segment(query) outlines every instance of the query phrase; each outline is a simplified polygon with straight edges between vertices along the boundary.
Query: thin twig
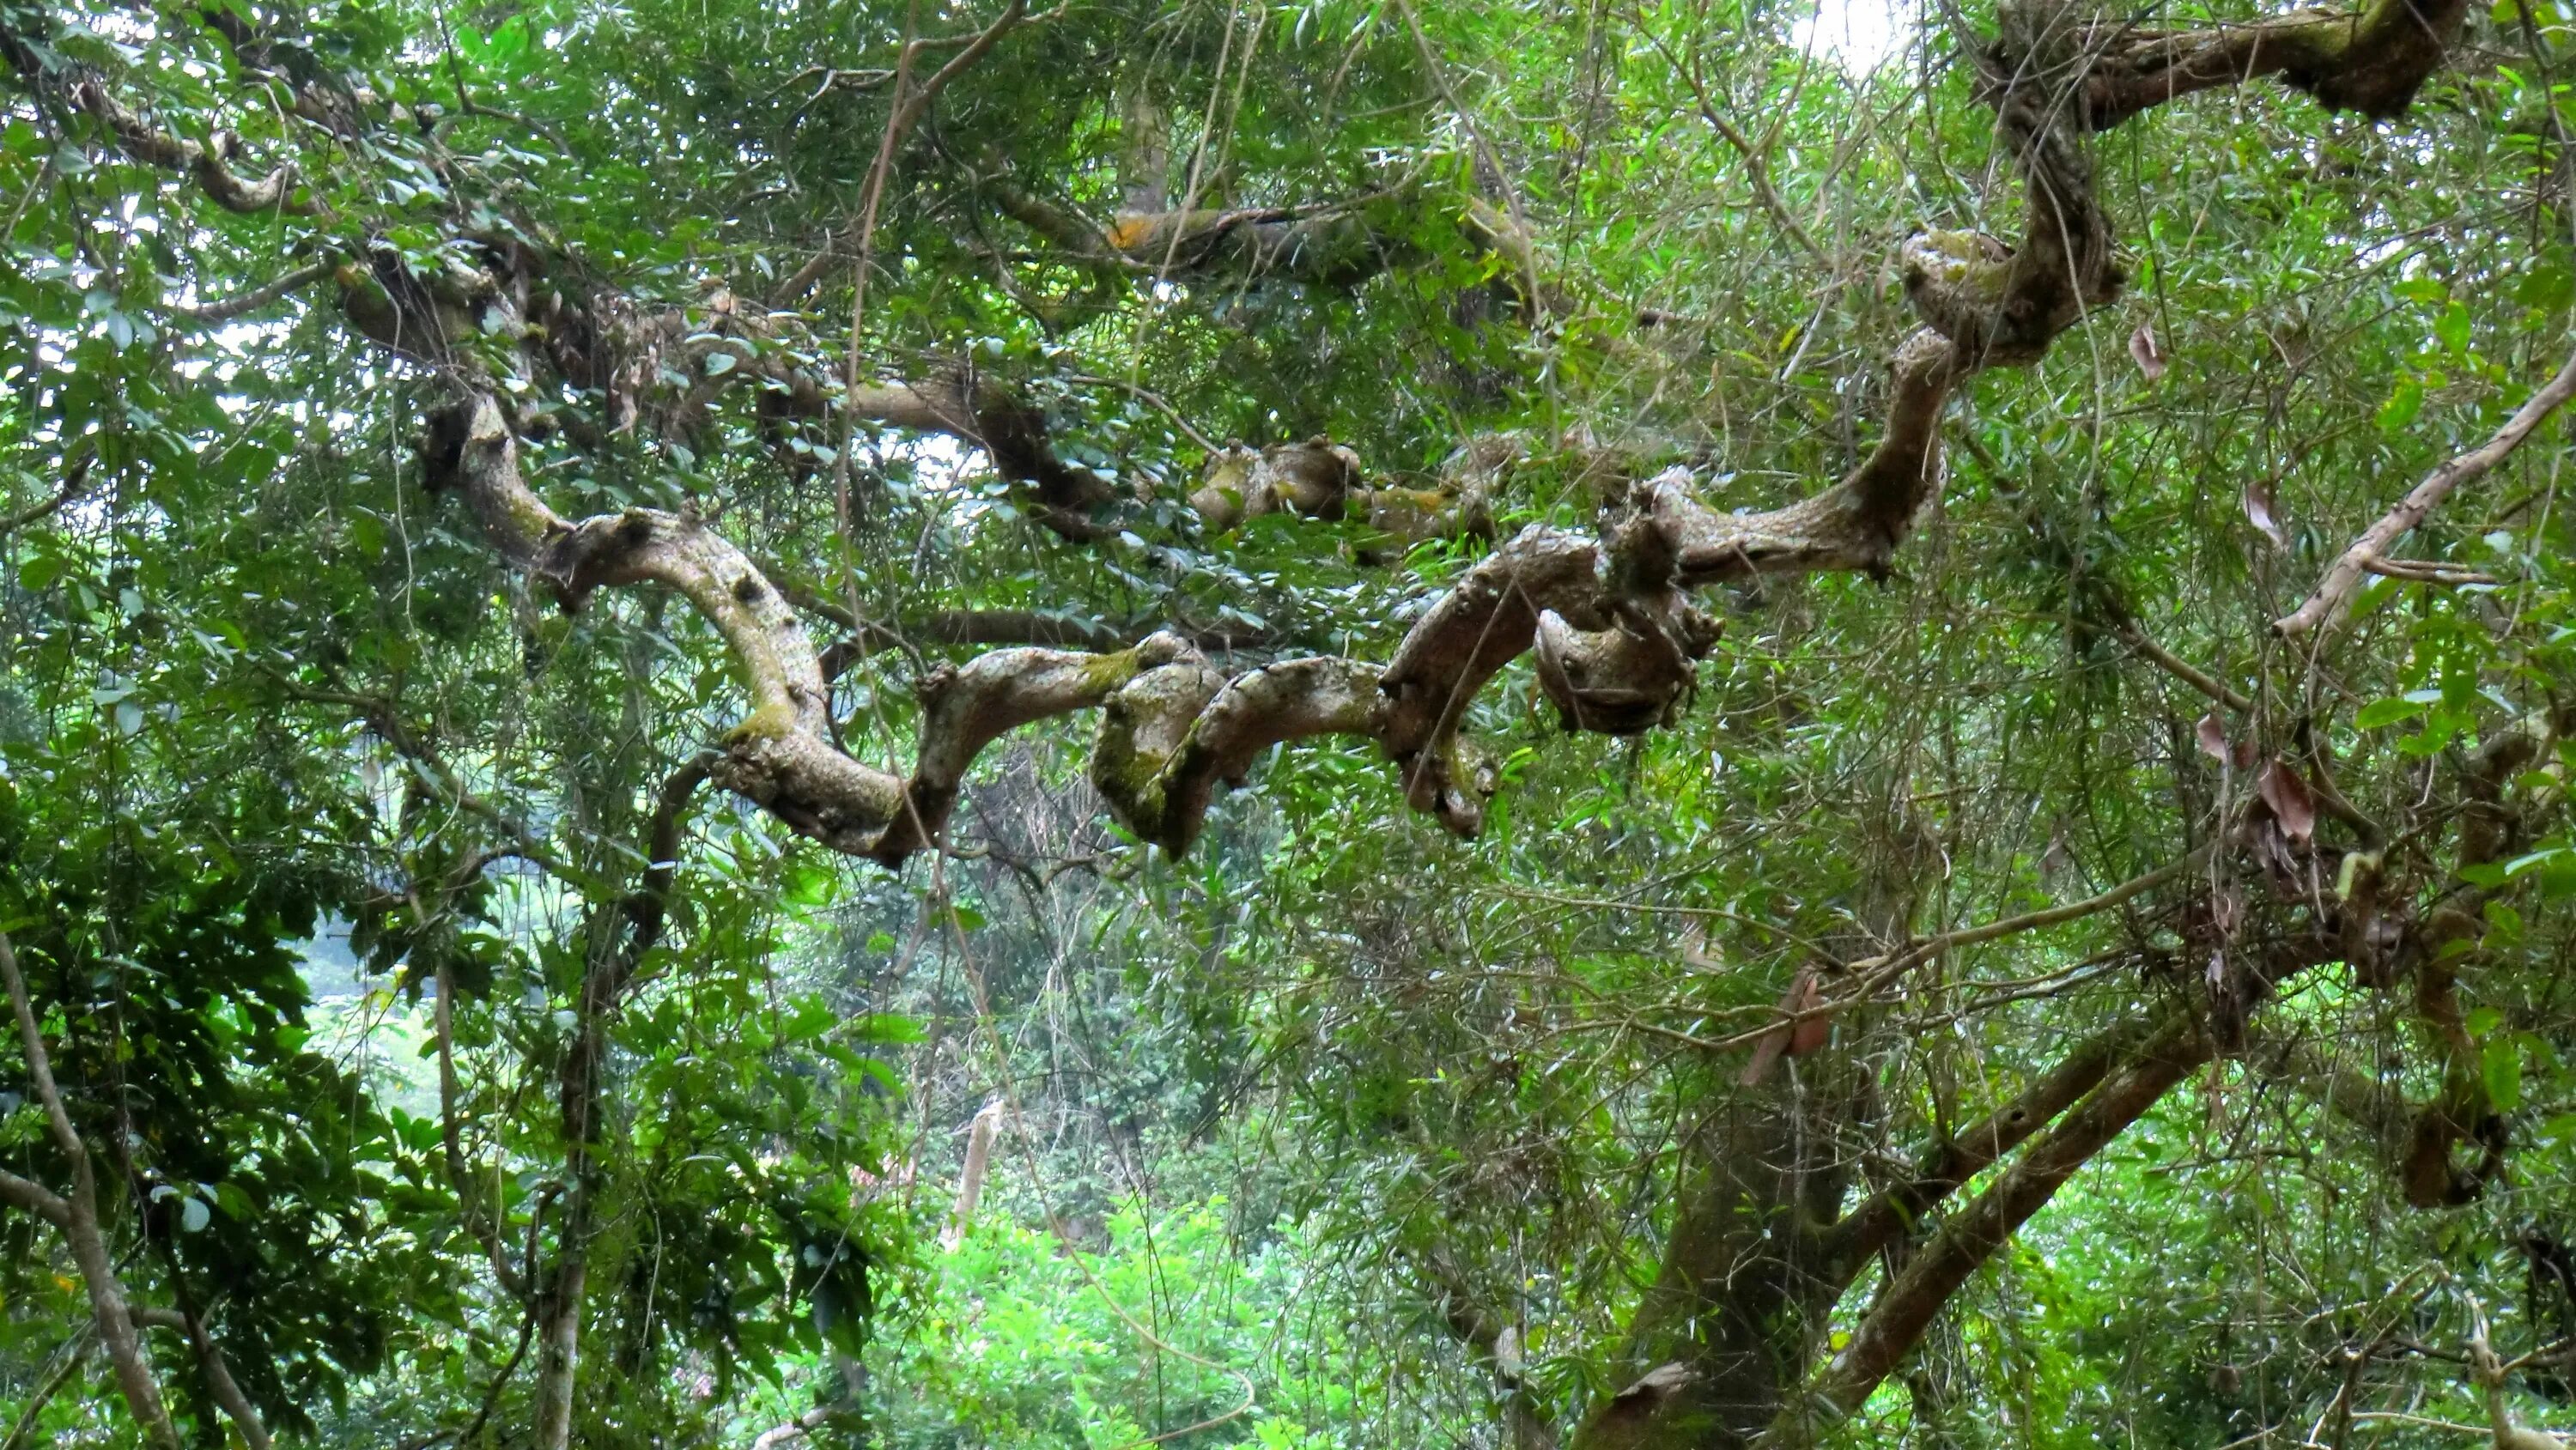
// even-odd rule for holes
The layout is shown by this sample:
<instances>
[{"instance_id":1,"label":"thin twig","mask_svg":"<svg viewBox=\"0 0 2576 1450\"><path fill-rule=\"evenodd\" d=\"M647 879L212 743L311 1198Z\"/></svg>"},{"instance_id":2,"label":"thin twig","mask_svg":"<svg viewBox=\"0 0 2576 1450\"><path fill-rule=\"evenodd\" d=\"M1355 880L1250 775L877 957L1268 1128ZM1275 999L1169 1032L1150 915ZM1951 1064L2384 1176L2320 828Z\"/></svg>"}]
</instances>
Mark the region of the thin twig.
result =
<instances>
[{"instance_id":1,"label":"thin twig","mask_svg":"<svg viewBox=\"0 0 2576 1450\"><path fill-rule=\"evenodd\" d=\"M1848 964L1846 971L1870 973L1854 988L1799 1011L1781 1013L1771 1022L1711 1044L1720 1050L1747 1046L1784 1026L1828 1016L1866 1000L1899 975L1929 959L1957 949L2055 925L2107 910L2195 870L2206 858L2211 847L2204 845L2166 866L2130 879L2093 897L1927 938L1904 948Z\"/></svg>"},{"instance_id":2,"label":"thin twig","mask_svg":"<svg viewBox=\"0 0 2576 1450\"><path fill-rule=\"evenodd\" d=\"M91 1330L84 1326L64 1348L62 1361L29 1395L8 1437L0 1442L0 1450L26 1450L31 1444L35 1424L44 1407L86 1360Z\"/></svg>"},{"instance_id":3,"label":"thin twig","mask_svg":"<svg viewBox=\"0 0 2576 1450\"><path fill-rule=\"evenodd\" d=\"M67 465L64 482L53 496L0 519L0 538L4 538L22 528L46 519L83 497L88 491L88 479L96 457L94 445L85 442L79 454Z\"/></svg>"},{"instance_id":4,"label":"thin twig","mask_svg":"<svg viewBox=\"0 0 2576 1450\"><path fill-rule=\"evenodd\" d=\"M2120 638L2139 654L2206 696L2240 713L2249 713L2254 706L2250 698L2168 651L2133 625L2124 621L2113 627Z\"/></svg>"},{"instance_id":5,"label":"thin twig","mask_svg":"<svg viewBox=\"0 0 2576 1450\"><path fill-rule=\"evenodd\" d=\"M1803 224L1793 215L1771 180L1764 147L1758 147L1715 106L1696 65L1686 65L1639 12L1636 16L1637 28L1690 88L1699 114L1742 158L1757 201L1797 246L1819 264L1831 271L1833 260Z\"/></svg>"},{"instance_id":6,"label":"thin twig","mask_svg":"<svg viewBox=\"0 0 2576 1450\"><path fill-rule=\"evenodd\" d=\"M901 95L902 81L922 50L949 43L943 39L915 38L907 42L898 60L895 78L899 98L881 138L880 149L862 195L860 213L852 231L862 251L873 231L874 220L892 158L938 93L984 55L1025 16L1026 0L1010 0L999 17L910 95ZM837 249L830 242L783 284L773 300L773 307L786 307L809 290L829 267Z\"/></svg>"},{"instance_id":7,"label":"thin twig","mask_svg":"<svg viewBox=\"0 0 2576 1450\"><path fill-rule=\"evenodd\" d=\"M1185 418L1162 395L1135 383L1111 377L1077 374L1068 380L1083 385L1102 385L1120 388L1159 411L1191 441L1212 455L1223 452L1223 448L1197 429Z\"/></svg>"}]
</instances>

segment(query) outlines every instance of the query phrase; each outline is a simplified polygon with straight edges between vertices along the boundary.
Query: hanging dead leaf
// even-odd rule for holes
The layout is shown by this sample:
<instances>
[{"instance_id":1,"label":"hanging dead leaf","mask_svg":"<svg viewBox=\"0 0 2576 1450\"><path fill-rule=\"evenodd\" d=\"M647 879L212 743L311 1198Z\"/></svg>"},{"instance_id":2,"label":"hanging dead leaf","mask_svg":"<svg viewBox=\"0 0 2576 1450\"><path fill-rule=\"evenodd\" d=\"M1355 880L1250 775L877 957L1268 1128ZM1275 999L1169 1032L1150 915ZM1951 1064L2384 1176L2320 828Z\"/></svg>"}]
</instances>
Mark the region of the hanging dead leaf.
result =
<instances>
[{"instance_id":1,"label":"hanging dead leaf","mask_svg":"<svg viewBox=\"0 0 2576 1450\"><path fill-rule=\"evenodd\" d=\"M2312 840L2316 821L2316 809L2313 795L2303 777L2285 762L2276 758L2264 769L2257 783L2258 794L2273 811L2290 843L2304 847Z\"/></svg>"},{"instance_id":2,"label":"hanging dead leaf","mask_svg":"<svg viewBox=\"0 0 2576 1450\"><path fill-rule=\"evenodd\" d=\"M2076 866L2076 859L2067 838L2065 822L2061 819L2052 823L2050 838L2037 863L2037 869L2043 884L2055 886Z\"/></svg>"},{"instance_id":3,"label":"hanging dead leaf","mask_svg":"<svg viewBox=\"0 0 2576 1450\"><path fill-rule=\"evenodd\" d=\"M1785 1020L1757 1040L1752 1055L1738 1081L1742 1087L1759 1086L1779 1057L1809 1054L1825 1045L1830 1037L1830 1018L1822 1014L1802 1020ZM1785 1018L1791 1019L1822 1004L1822 994L1812 968L1802 969L1775 1009Z\"/></svg>"},{"instance_id":4,"label":"hanging dead leaf","mask_svg":"<svg viewBox=\"0 0 2576 1450\"><path fill-rule=\"evenodd\" d=\"M2210 924L2222 940L2233 940L2243 916L2244 898L2243 892L2232 884L2223 884L2212 892L2209 910Z\"/></svg>"},{"instance_id":5,"label":"hanging dead leaf","mask_svg":"<svg viewBox=\"0 0 2576 1450\"><path fill-rule=\"evenodd\" d=\"M1830 1040L1832 1026L1829 1015L1820 1013L1810 1017L1803 1017L1792 1024L1786 1052L1791 1056L1805 1055L1822 1049ZM1794 1004L1790 1009L1793 1014L1807 1013L1823 1005L1823 996L1820 984L1813 970L1802 971L1790 994Z\"/></svg>"},{"instance_id":6,"label":"hanging dead leaf","mask_svg":"<svg viewBox=\"0 0 2576 1450\"><path fill-rule=\"evenodd\" d=\"M2167 362L2156 341L2150 326L2142 323L2133 333L2129 343L2130 353L2149 383L2159 381L2167 370Z\"/></svg>"},{"instance_id":7,"label":"hanging dead leaf","mask_svg":"<svg viewBox=\"0 0 2576 1450\"><path fill-rule=\"evenodd\" d=\"M2250 483L2243 496L2244 511L2251 522L2275 547L2286 548L2288 544L2286 532L2278 521L2270 479Z\"/></svg>"},{"instance_id":8,"label":"hanging dead leaf","mask_svg":"<svg viewBox=\"0 0 2576 1450\"><path fill-rule=\"evenodd\" d=\"M2196 738L2201 752L2215 760L2226 763L2230 753L2224 723L2214 711L2201 717L2196 726Z\"/></svg>"},{"instance_id":9,"label":"hanging dead leaf","mask_svg":"<svg viewBox=\"0 0 2576 1450\"><path fill-rule=\"evenodd\" d=\"M2222 1055L2232 1055L2242 1051L2245 1045L2246 1003L2242 985L2223 952L2214 952L2205 970L2204 983L2208 998L2210 1031L2213 1043Z\"/></svg>"},{"instance_id":10,"label":"hanging dead leaf","mask_svg":"<svg viewBox=\"0 0 2576 1450\"><path fill-rule=\"evenodd\" d=\"M1686 1364L1676 1361L1664 1364L1650 1371L1614 1397L1613 1406L1625 1407L1634 1413L1639 1405L1656 1405L1685 1389L1700 1377Z\"/></svg>"}]
</instances>

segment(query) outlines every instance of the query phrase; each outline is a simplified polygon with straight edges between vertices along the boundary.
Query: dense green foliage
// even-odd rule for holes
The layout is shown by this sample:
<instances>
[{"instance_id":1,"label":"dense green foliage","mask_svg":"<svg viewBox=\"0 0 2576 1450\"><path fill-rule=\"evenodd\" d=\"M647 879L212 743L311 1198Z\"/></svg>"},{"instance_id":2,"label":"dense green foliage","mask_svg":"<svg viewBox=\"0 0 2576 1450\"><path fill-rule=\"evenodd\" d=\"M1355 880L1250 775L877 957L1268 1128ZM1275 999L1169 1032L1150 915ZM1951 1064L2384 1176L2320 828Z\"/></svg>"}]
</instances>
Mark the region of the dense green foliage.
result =
<instances>
[{"instance_id":1,"label":"dense green foliage","mask_svg":"<svg viewBox=\"0 0 2576 1450\"><path fill-rule=\"evenodd\" d=\"M500 395L528 485L566 519L665 509L732 541L830 645L830 731L857 760L903 771L923 744L921 683L995 648L1185 633L1229 671L1314 653L1378 661L1519 527L1615 524L1624 480L1676 464L1715 509L1770 509L1819 492L1871 455L1913 312L1891 257L1920 226L2017 234L2025 188L1972 59L1996 6L1899 12L1888 57L1836 53L1806 5L1067 0L969 46L997 9L879 0L267 4L0 0L0 920L80 1154L67 1150L14 1025L1 1064L0 1320L0 1434L15 1446L156 1444L102 1334L69 1216L80 1161L178 1443L362 1446L1319 1446L1618 1444L1614 1414L1667 1359L1720 1381L1658 1307L1701 1228L1754 1202L1747 1164L1793 1179L1746 1242L1744 1280L1823 1281L1803 1224L1891 1193L2089 1041L2181 1024L2200 1057L1969 1260L1889 1374L1812 1425L1790 1413L2013 1170L1984 1165L1799 1308L1766 1308L1758 1421L1854 1446L2449 1445L2489 1422L2468 1362L2491 1339L2524 1424L2576 1423L2575 579L2560 420L2446 500L2323 631L2275 631L2352 540L2438 464L2488 440L2566 359L2576 303L2576 17L2554 0L2477 8L2405 115L2372 120L2266 83L2175 99L2088 141L2129 284L2031 365L1975 373L1948 406L1946 480L1887 571L1744 573L1700 594L1725 627L1663 729L1573 734L1526 657L1472 703L1501 787L1475 840L1440 830L1376 749L1339 739L1272 749L1179 860L1102 817L1087 719L1047 719L982 753L939 849L890 874L722 785L760 679L707 601L621 577L582 600L513 553L435 439L457 396ZM1517 453L1480 531L1276 510L1227 529L1187 497L1217 449L1329 436L1377 487L1443 489L1462 442L1501 434ZM1000 411L936 426L842 402L845 381L1003 400L1064 473L1017 464ZM1299 232L1294 255L1226 252L1198 211ZM2178 0L2126 21L2179 30L2254 18L2235 0ZM980 1205L954 1204L975 1121L993 1130ZM1762 1033L1829 1000L1822 1046ZM268 205L224 198L289 165Z\"/></svg>"}]
</instances>

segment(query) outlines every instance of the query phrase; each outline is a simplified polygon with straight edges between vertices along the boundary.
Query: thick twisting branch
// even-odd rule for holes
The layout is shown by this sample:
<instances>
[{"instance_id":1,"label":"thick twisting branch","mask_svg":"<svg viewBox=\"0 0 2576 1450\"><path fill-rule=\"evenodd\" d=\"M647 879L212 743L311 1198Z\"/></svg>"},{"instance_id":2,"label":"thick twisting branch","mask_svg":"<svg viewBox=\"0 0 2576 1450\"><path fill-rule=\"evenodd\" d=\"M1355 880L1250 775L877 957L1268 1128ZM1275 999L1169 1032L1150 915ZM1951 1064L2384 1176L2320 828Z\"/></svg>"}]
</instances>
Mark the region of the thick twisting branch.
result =
<instances>
[{"instance_id":1,"label":"thick twisting branch","mask_svg":"<svg viewBox=\"0 0 2576 1450\"><path fill-rule=\"evenodd\" d=\"M1229 678L1180 635L1159 632L1132 648L1101 654L1039 648L1001 649L924 678L916 766L908 779L857 761L834 746L822 665L786 596L740 551L695 516L640 508L573 522L556 514L526 486L509 422L496 398L478 393L449 415L436 453L494 547L576 609L600 588L651 584L680 592L724 641L751 708L722 741L710 775L823 845L893 865L936 843L967 771L984 746L1018 726L1088 708L1103 711L1092 774L1115 816L1136 835L1176 853L1188 849L1221 787L1241 783L1260 755L1281 742L1337 733L1375 741L1400 768L1409 800L1462 835L1478 830L1493 778L1458 737L1470 703L1490 677L1524 652L1538 650L1540 682L1572 728L1623 734L1649 728L1670 713L1715 637L1715 624L1690 602L1671 527L1642 507L1603 540L1535 525L1498 548L1416 624L1385 667L1335 656L1284 660ZM1668 476L1655 495L1668 503L1685 493L1685 480ZM1807 546L1808 567L1832 567L1833 550Z\"/></svg>"},{"instance_id":2,"label":"thick twisting branch","mask_svg":"<svg viewBox=\"0 0 2576 1450\"><path fill-rule=\"evenodd\" d=\"M208 1391L239 1432L249 1450L269 1450L273 1442L256 1410L232 1374L226 1357L200 1317L176 1309L136 1306L131 1312L137 1327L173 1330L187 1339Z\"/></svg>"},{"instance_id":3,"label":"thick twisting branch","mask_svg":"<svg viewBox=\"0 0 2576 1450\"><path fill-rule=\"evenodd\" d=\"M2356 110L2378 119L2402 114L2458 35L2467 10L2464 0L2373 0L2350 10L2305 9L2265 20L2173 33L2117 24L2105 25L2086 39L2094 57L2082 91L2084 122L2093 130L2107 129L2144 110L2189 93L2247 83L2274 74L2331 110Z\"/></svg>"},{"instance_id":4,"label":"thick twisting branch","mask_svg":"<svg viewBox=\"0 0 2576 1450\"><path fill-rule=\"evenodd\" d=\"M1342 658L1291 659L1230 680L1173 634L1107 656L1038 649L1002 650L924 680L917 767L908 781L852 760L831 744L822 671L785 601L746 558L694 519L641 509L571 524L548 511L521 481L504 412L487 396L471 407L453 471L498 548L555 585L570 605L606 585L653 582L680 590L724 638L752 700L752 714L728 735L714 777L825 845L893 865L936 842L967 769L984 745L1016 726L1089 707L1104 713L1092 773L1113 814L1135 835L1175 852L1187 849L1220 785L1239 783L1261 752L1286 740L1341 733L1373 740L1396 764L1409 802L1461 835L1480 830L1495 773L1460 736L1474 698L1506 664L1534 649L1539 682L1570 729L1630 735L1668 720L1718 633L1690 590L1747 573L1883 569L1938 483L1937 427L1950 389L1978 367L2027 363L2119 282L2084 160L2056 110L2007 94L2000 106L2029 186L2030 236L2017 255L1986 239L1937 234L1908 245L1909 288L1929 325L1898 350L1888 430L1868 459L1836 488L1789 508L1750 516L1723 515L1694 497L1687 472L1668 473L1615 503L1616 524L1600 538L1534 525L1504 543L1421 617L1383 669ZM1269 507L1328 512L1352 507L1357 460L1320 442L1219 456L1195 502L1213 524ZM853 391L850 402L890 420L995 438L998 430L969 395L910 388ZM1450 503L1420 511L1455 522L1472 516L1508 461L1474 445L1461 450Z\"/></svg>"},{"instance_id":5,"label":"thick twisting branch","mask_svg":"<svg viewBox=\"0 0 2576 1450\"><path fill-rule=\"evenodd\" d=\"M2094 1089L2147 1036L2140 1021L2123 1022L2088 1039L2008 1103L1939 1144L1914 1175L1891 1185L1864 1201L1831 1229L1832 1275L1848 1283L1873 1255L1915 1230L1926 1216L1964 1184L2002 1159Z\"/></svg>"},{"instance_id":6,"label":"thick twisting branch","mask_svg":"<svg viewBox=\"0 0 2576 1450\"><path fill-rule=\"evenodd\" d=\"M490 395L452 413L432 474L456 479L496 547L575 605L601 587L652 583L681 592L722 638L750 699L747 718L725 736L710 775L822 844L893 865L936 843L977 752L1011 728L1081 709L1103 712L1092 772L1113 813L1138 837L1180 852L1195 838L1210 800L1273 744L1329 733L1370 739L1396 764L1408 802L1463 835L1479 830L1496 774L1462 733L1480 689L1525 651L1568 729L1630 735L1669 720L1718 632L1691 592L1752 574L1886 570L1941 482L1940 427L1950 393L1982 368L2031 365L2088 310L2115 298L2123 282L2081 138L2106 122L2097 82L2146 53L2137 34L2036 4L2005 7L1997 39L1976 56L1982 91L2025 189L2026 223L2017 246L1967 232L1921 232L1902 248L1903 279L1924 325L1895 350L1883 436L1860 465L1831 489L1768 513L1723 513L1678 469L1626 490L1600 536L1535 525L1506 540L1421 616L1383 666L1332 657L1290 659L1229 679L1177 633L1098 655L1039 648L1001 650L925 679L915 767L907 777L854 760L835 745L824 668L778 587L697 517L642 509L573 522L555 515L527 489L517 467L510 414ZM1042 411L967 373L931 382L854 387L778 362L779 318L726 293L697 308L651 312L594 291L587 302L535 285L550 265L494 245L487 264L376 320L431 330L430 339L366 325L362 289L343 284L354 321L413 356L461 363L444 336L467 319L554 318L521 355L624 397L630 421L650 385L620 381L679 372L695 380L669 409L684 424L732 377L755 377L788 417L846 416L977 441L1006 476L1031 483L1049 525L1080 539L1106 530L1089 512L1117 499L1109 483L1056 457ZM1499 436L1462 446L1439 489L1364 488L1354 456L1327 441L1218 451L1192 501L1212 531L1266 510L1363 517L1401 538L1481 532L1518 446ZM2387 1L2344 19L2344 63L2373 75L2422 74L2420 48L2389 39ZM2289 67L2282 72L2336 105L2396 94L2363 86ZM1113 249L1123 240L1033 208L1029 220ZM1307 221L1229 213L1223 232ZM2198 40L2154 36L2154 55L2189 56ZM1016 4L984 36L1008 29Z\"/></svg>"},{"instance_id":7,"label":"thick twisting branch","mask_svg":"<svg viewBox=\"0 0 2576 1450\"><path fill-rule=\"evenodd\" d=\"M281 210L302 215L316 214L321 208L309 198L295 196L296 171L291 163L281 163L258 181L243 180L228 164L238 142L227 133L219 133L209 145L187 140L152 125L112 96L101 79L87 76L68 88L71 100L107 128L122 150L139 162L191 175L215 203L227 210L247 214Z\"/></svg>"},{"instance_id":8,"label":"thick twisting branch","mask_svg":"<svg viewBox=\"0 0 2576 1450\"><path fill-rule=\"evenodd\" d=\"M1776 1448L1811 1444L1818 1430L1850 1414L1901 1361L1957 1287L2081 1167L2209 1055L2208 1042L2194 1021L2180 1018L2099 1081L2067 1115L2038 1138L1995 1183L1950 1220L1883 1289L1841 1353L1782 1412L1765 1443Z\"/></svg>"},{"instance_id":9,"label":"thick twisting branch","mask_svg":"<svg viewBox=\"0 0 2576 1450\"><path fill-rule=\"evenodd\" d=\"M828 691L814 649L792 607L740 551L694 516L640 508L571 523L556 515L527 488L516 462L516 442L494 397L477 394L468 405L454 473L494 546L555 588L567 608L577 608L600 588L650 583L680 592L722 638L752 707L723 741L724 756L713 772L718 782L766 807L796 830L837 849L860 855L871 851L902 805L901 781L850 758L829 743Z\"/></svg>"},{"instance_id":10,"label":"thick twisting branch","mask_svg":"<svg viewBox=\"0 0 2576 1450\"><path fill-rule=\"evenodd\" d=\"M1477 198L1452 202L1406 184L1350 198L1306 205L1118 212L1106 225L999 178L982 188L996 209L1052 245L1054 258L1116 274L1172 280L1275 281L1347 289L1386 271L1421 264L1428 256L1410 236L1426 213L1444 212L1466 245L1493 258L1503 285L1527 299L1535 261L1528 233L1507 215Z\"/></svg>"}]
</instances>

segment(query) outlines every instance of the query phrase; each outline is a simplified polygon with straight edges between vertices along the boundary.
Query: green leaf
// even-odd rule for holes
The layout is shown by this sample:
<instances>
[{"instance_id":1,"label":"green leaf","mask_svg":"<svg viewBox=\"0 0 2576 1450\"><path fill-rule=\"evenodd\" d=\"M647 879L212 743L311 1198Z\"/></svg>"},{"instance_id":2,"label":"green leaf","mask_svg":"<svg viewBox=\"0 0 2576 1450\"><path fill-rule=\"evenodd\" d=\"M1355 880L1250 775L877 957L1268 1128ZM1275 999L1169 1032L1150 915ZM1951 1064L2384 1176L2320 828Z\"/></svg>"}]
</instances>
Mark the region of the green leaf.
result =
<instances>
[{"instance_id":1,"label":"green leaf","mask_svg":"<svg viewBox=\"0 0 2576 1450\"><path fill-rule=\"evenodd\" d=\"M2490 926L2488 936L2490 945L2510 946L2521 942L2525 926L2520 913L2504 902L2491 900L2484 905L2483 913Z\"/></svg>"},{"instance_id":2,"label":"green leaf","mask_svg":"<svg viewBox=\"0 0 2576 1450\"><path fill-rule=\"evenodd\" d=\"M2382 432L2393 435L2404 430L2419 415L2424 399L2423 385L2415 379L2409 378L2400 381L2377 412L2376 423Z\"/></svg>"},{"instance_id":3,"label":"green leaf","mask_svg":"<svg viewBox=\"0 0 2576 1450\"><path fill-rule=\"evenodd\" d=\"M2435 336L2447 350L2456 356L2465 354L2468 349L2472 326L2468 310L2463 303L2455 301L2447 306L2435 323Z\"/></svg>"},{"instance_id":4,"label":"green leaf","mask_svg":"<svg viewBox=\"0 0 2576 1450\"><path fill-rule=\"evenodd\" d=\"M2502 869L2501 878L2508 879L2545 865L2570 854L2569 848L2562 845L2546 847L2517 857L2506 863Z\"/></svg>"},{"instance_id":5,"label":"green leaf","mask_svg":"<svg viewBox=\"0 0 2576 1450\"><path fill-rule=\"evenodd\" d=\"M821 905L831 899L836 880L829 868L807 862L800 862L789 870L782 892L784 900L793 905L811 907Z\"/></svg>"},{"instance_id":6,"label":"green leaf","mask_svg":"<svg viewBox=\"0 0 2576 1450\"><path fill-rule=\"evenodd\" d=\"M2537 264L2517 283L2516 297L2523 305L2545 313L2554 313L2564 309L2576 296L2576 272L2562 262L2551 261Z\"/></svg>"},{"instance_id":7,"label":"green leaf","mask_svg":"<svg viewBox=\"0 0 2576 1450\"><path fill-rule=\"evenodd\" d=\"M2522 1070L2522 1052L2518 1038L2507 1036L2486 1042L2482 1055L2482 1075L2489 1100L2499 1111L2512 1112L2521 1102Z\"/></svg>"},{"instance_id":8,"label":"green leaf","mask_svg":"<svg viewBox=\"0 0 2576 1450\"><path fill-rule=\"evenodd\" d=\"M2363 729L2375 729L2411 718L2421 713L2423 706L2421 702L2404 698L2388 698L2375 701L2363 707L2355 716L2355 727Z\"/></svg>"}]
</instances>

